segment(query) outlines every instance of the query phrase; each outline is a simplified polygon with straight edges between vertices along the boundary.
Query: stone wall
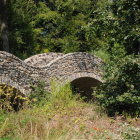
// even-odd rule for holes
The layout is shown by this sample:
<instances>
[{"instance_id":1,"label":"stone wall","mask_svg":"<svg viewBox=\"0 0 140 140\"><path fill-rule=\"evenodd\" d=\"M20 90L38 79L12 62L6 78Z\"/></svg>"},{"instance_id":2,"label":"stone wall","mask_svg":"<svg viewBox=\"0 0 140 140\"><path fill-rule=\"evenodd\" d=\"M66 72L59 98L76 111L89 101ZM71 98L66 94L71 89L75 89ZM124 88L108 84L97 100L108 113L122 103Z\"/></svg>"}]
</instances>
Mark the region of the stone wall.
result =
<instances>
[{"instance_id":1,"label":"stone wall","mask_svg":"<svg viewBox=\"0 0 140 140\"><path fill-rule=\"evenodd\" d=\"M66 54L62 54L50 53L36 55L29 58L24 61L21 60L15 56L11 54L1 51L0 52L0 83L1 83L13 86L18 89L23 93L26 94L30 92L31 88L30 87L30 83L35 84L40 80L41 80L45 81L46 87L46 89L49 89L50 85L50 80L55 78L63 82L68 81L72 81L78 78L83 77L90 77L102 82L101 77L102 72L100 66L102 64L102 60L95 56L88 54L89 53L78 52Z\"/></svg>"}]
</instances>

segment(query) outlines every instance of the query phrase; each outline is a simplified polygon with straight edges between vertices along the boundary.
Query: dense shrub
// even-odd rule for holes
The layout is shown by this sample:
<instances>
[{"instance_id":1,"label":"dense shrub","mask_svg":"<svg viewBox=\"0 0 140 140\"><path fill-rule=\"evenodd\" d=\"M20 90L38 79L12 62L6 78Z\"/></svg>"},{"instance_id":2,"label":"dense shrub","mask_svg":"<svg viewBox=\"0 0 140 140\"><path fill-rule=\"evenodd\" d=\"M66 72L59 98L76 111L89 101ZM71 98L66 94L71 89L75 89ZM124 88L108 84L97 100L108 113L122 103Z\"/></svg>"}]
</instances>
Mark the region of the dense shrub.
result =
<instances>
[{"instance_id":1,"label":"dense shrub","mask_svg":"<svg viewBox=\"0 0 140 140\"><path fill-rule=\"evenodd\" d=\"M140 59L135 57L135 58L131 56L126 56L128 57L119 60L114 63L114 61L111 65L111 63L106 66L105 67L105 76L104 76L106 81L101 87L101 88L97 90L93 93L97 100L103 108L105 108L108 114L111 115L115 115L116 113L123 114L121 113L126 113L132 116L140 116Z\"/></svg>"},{"instance_id":2,"label":"dense shrub","mask_svg":"<svg viewBox=\"0 0 140 140\"><path fill-rule=\"evenodd\" d=\"M22 108L25 103L27 102L27 98L17 89L11 86L6 85L4 84L0 84L0 111L17 111L21 108Z\"/></svg>"}]
</instances>

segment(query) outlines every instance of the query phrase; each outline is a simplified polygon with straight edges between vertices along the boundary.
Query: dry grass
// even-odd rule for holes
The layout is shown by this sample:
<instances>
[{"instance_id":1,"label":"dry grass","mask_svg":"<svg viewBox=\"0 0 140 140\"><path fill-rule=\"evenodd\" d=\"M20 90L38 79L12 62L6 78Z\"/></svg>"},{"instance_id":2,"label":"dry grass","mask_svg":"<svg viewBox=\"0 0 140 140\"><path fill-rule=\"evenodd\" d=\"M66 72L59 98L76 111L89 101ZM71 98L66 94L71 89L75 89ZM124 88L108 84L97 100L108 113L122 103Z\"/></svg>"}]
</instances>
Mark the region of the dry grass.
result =
<instances>
[{"instance_id":1,"label":"dry grass","mask_svg":"<svg viewBox=\"0 0 140 140\"><path fill-rule=\"evenodd\" d=\"M139 127L140 120L139 119L135 120L131 119L125 120L121 117L111 118L108 117L103 113L95 111L98 109L95 106L83 103L77 103L77 106L63 107L64 108L58 107L54 108L49 111L47 107L38 108L30 109L23 110L17 113L12 113L5 118L2 125L1 124L0 133L0 138L4 140L10 140L10 138L16 140L90 140L94 139L101 140L116 140L123 140L121 133L124 129L125 128L121 126L126 122L136 126Z\"/></svg>"},{"instance_id":2,"label":"dry grass","mask_svg":"<svg viewBox=\"0 0 140 140\"><path fill-rule=\"evenodd\" d=\"M102 110L93 103L89 104L84 102L76 96L73 96L70 87L68 84L64 87L60 85L54 83L52 92L49 96L49 100L44 100L43 96L43 104L40 105L37 101L37 106L33 103L32 107L27 106L22 110L16 113L12 112L6 113L0 112L0 140L140 140L140 119L138 118L133 119L128 117L126 120L123 116L119 116L112 118L108 117ZM36 95L33 99L37 100L43 92L38 89Z\"/></svg>"}]
</instances>

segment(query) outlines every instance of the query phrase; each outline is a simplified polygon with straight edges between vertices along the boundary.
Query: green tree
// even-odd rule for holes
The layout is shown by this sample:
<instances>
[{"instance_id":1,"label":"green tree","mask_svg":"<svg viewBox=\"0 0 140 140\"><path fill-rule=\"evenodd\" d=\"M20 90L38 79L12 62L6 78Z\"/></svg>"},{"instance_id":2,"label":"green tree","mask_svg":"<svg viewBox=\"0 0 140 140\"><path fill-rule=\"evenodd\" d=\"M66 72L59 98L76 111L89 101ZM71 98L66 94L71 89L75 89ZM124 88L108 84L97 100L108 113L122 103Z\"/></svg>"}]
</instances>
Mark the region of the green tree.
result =
<instances>
[{"instance_id":1,"label":"green tree","mask_svg":"<svg viewBox=\"0 0 140 140\"><path fill-rule=\"evenodd\" d=\"M89 0L66 0L68 1L60 0L9 0L7 4L7 20L9 33L8 33L10 49L10 52L14 54L23 59L37 53L47 52L49 51L62 52L66 53L76 51L89 51L98 48L98 44L97 46L95 41L93 46L93 42L89 40L86 36L87 28L85 28L90 22L93 18L92 11L98 8L97 4L98 0L93 1Z\"/></svg>"},{"instance_id":2,"label":"green tree","mask_svg":"<svg viewBox=\"0 0 140 140\"><path fill-rule=\"evenodd\" d=\"M25 0L10 0L7 5L8 13L8 20L9 38L10 52L16 55L21 58L24 58L31 55L35 53L35 49L36 37L34 33L34 28L32 24L32 23L34 20L34 15L38 14L37 13L37 8L33 1Z\"/></svg>"},{"instance_id":3,"label":"green tree","mask_svg":"<svg viewBox=\"0 0 140 140\"><path fill-rule=\"evenodd\" d=\"M40 10L40 13L37 18L36 26L40 26L40 28L43 27L43 34L45 38L46 36L46 41L44 45L47 48L51 51L62 52L66 52L64 53L75 51L89 51L94 46L87 40L86 35L86 31L84 27L84 26L88 24L91 19L91 10L95 7L94 4L96 4L96 0L94 3L90 0L69 0L65 1L61 0L48 0L43 3L39 3Z\"/></svg>"},{"instance_id":4,"label":"green tree","mask_svg":"<svg viewBox=\"0 0 140 140\"><path fill-rule=\"evenodd\" d=\"M140 4L139 0L124 0L118 1L112 0L114 1L110 1L105 4L101 6L93 13L95 16L94 20L90 23L90 27L88 33L88 37L91 38L92 34L98 38L102 47L106 48L110 54L115 56L117 55L124 56L124 54L138 54L140 49L140 24L140 10L139 6Z\"/></svg>"},{"instance_id":5,"label":"green tree","mask_svg":"<svg viewBox=\"0 0 140 140\"><path fill-rule=\"evenodd\" d=\"M140 91L139 85L140 73L140 61L138 54L139 54L140 28L139 21L140 23L140 7L139 9L140 2L137 0L131 1L133 0L125 0L117 1L113 0L103 6L103 8L98 8L95 12L95 19L90 23L90 27L88 29L88 37L91 38L93 34L98 38L102 48L108 51L110 55L110 61L104 67L105 69L104 74L105 82L98 91L94 93L97 100L102 107L106 109L107 113L110 115L115 115L115 113L121 114L124 112L129 114L133 116L140 116L140 97L139 99Z\"/></svg>"},{"instance_id":6,"label":"green tree","mask_svg":"<svg viewBox=\"0 0 140 140\"><path fill-rule=\"evenodd\" d=\"M121 44L121 41L125 47L125 49L127 52L127 54L133 54L131 53L137 54L139 53L140 45L140 11L140 1L138 0L124 0L122 1L113 1L112 6L111 4L111 9L116 19L118 25L117 32L118 33L123 34L118 36L117 37L120 44Z\"/></svg>"}]
</instances>

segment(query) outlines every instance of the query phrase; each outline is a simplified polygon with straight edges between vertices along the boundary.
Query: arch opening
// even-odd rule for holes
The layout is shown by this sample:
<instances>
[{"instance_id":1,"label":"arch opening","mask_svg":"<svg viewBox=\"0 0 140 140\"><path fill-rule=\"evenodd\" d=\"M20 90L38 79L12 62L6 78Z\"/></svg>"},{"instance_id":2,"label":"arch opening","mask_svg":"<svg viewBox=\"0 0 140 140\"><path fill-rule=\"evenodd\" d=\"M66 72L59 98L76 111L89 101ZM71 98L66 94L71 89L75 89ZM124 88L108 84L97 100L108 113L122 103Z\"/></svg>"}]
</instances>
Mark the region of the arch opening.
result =
<instances>
[{"instance_id":1,"label":"arch opening","mask_svg":"<svg viewBox=\"0 0 140 140\"><path fill-rule=\"evenodd\" d=\"M79 78L78 78L72 81L71 84L72 89L74 93L76 93L80 94L81 97L84 97L85 101L90 101L92 98L92 94L94 89L92 88L97 87L101 84L101 82L93 78L89 77L81 77Z\"/></svg>"}]
</instances>

